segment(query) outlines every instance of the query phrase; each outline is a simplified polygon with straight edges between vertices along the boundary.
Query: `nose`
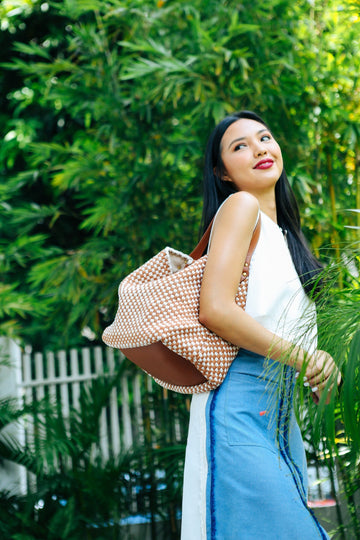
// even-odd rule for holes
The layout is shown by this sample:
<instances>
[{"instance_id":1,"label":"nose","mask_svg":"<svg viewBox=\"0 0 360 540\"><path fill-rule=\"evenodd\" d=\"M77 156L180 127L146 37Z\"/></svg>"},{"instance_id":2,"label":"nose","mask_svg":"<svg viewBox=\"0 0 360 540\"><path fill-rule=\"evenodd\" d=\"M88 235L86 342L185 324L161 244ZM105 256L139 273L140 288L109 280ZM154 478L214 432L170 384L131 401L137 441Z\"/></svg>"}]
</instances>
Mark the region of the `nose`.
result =
<instances>
[{"instance_id":1,"label":"nose","mask_svg":"<svg viewBox=\"0 0 360 540\"><path fill-rule=\"evenodd\" d=\"M257 145L254 150L254 154L258 157L264 155L266 155L267 151L266 147L262 146L261 144L257 144Z\"/></svg>"}]
</instances>

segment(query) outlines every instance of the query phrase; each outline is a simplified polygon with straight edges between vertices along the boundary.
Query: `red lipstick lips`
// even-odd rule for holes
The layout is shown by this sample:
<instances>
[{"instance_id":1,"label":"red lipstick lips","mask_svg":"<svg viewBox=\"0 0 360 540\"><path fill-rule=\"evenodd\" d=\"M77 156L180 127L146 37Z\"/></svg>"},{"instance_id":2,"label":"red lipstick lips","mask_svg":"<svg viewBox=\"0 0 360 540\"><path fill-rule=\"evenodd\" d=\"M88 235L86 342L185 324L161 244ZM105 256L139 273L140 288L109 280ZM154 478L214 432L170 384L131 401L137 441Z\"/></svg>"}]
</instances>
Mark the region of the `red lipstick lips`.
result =
<instances>
[{"instance_id":1,"label":"red lipstick lips","mask_svg":"<svg viewBox=\"0 0 360 540\"><path fill-rule=\"evenodd\" d=\"M274 161L271 159L267 158L260 161L256 164L254 168L257 169L267 169L271 167L273 165Z\"/></svg>"}]
</instances>

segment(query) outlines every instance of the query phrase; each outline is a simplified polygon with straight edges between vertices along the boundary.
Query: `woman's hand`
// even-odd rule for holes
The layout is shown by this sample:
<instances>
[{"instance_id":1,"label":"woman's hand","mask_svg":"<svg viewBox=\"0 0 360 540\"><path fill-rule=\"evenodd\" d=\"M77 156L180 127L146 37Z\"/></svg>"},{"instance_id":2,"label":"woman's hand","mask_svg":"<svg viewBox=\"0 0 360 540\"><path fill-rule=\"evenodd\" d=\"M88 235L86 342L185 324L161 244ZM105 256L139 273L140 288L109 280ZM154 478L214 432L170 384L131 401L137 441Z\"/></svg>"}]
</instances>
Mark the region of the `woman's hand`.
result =
<instances>
[{"instance_id":1,"label":"woman's hand","mask_svg":"<svg viewBox=\"0 0 360 540\"><path fill-rule=\"evenodd\" d=\"M337 383L338 386L341 381L341 374L332 357L326 351L318 350L305 361L306 368L305 369L305 385L311 387L314 397L314 401L318 402L330 379ZM328 400L330 397L330 392L333 387L333 384L325 390L329 393Z\"/></svg>"}]
</instances>

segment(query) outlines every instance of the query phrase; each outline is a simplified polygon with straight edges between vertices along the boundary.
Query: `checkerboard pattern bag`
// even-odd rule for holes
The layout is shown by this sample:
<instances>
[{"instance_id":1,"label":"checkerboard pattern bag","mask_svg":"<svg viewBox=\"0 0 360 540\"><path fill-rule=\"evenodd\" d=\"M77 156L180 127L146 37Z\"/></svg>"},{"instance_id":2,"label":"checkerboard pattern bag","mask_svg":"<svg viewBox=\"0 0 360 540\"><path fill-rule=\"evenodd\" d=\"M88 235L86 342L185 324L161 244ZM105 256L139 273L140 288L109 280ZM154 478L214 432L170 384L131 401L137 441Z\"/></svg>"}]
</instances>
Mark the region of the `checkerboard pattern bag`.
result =
<instances>
[{"instance_id":1,"label":"checkerboard pattern bag","mask_svg":"<svg viewBox=\"0 0 360 540\"><path fill-rule=\"evenodd\" d=\"M202 278L207 258L203 253L209 240L211 229L211 224L190 256L168 246L126 277L119 285L119 304L114 322L103 333L103 341L108 345L122 350L126 357L135 363L150 375L162 386L177 392L190 394L208 391L220 385L238 351L237 347L224 340L209 330L199 322L199 297ZM258 222L252 238L236 297L237 304L241 307L245 307L248 284L250 260L257 243L260 231L260 222Z\"/></svg>"}]
</instances>

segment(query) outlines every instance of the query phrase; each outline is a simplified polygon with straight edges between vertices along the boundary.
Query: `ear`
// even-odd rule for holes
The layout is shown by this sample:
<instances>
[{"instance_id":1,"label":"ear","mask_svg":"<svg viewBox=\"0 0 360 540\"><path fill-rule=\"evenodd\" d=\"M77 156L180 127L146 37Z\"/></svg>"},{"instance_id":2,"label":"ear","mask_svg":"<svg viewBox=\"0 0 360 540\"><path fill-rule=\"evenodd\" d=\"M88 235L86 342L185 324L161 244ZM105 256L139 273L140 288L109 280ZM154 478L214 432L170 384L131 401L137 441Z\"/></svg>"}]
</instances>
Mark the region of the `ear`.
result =
<instances>
[{"instance_id":1,"label":"ear","mask_svg":"<svg viewBox=\"0 0 360 540\"><path fill-rule=\"evenodd\" d=\"M221 180L226 181L227 181L231 182L231 180L227 174L225 173L227 172L225 172L222 177ZM213 172L216 177L217 175L217 171L215 166L213 169Z\"/></svg>"}]
</instances>

